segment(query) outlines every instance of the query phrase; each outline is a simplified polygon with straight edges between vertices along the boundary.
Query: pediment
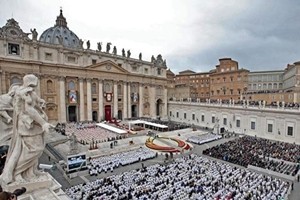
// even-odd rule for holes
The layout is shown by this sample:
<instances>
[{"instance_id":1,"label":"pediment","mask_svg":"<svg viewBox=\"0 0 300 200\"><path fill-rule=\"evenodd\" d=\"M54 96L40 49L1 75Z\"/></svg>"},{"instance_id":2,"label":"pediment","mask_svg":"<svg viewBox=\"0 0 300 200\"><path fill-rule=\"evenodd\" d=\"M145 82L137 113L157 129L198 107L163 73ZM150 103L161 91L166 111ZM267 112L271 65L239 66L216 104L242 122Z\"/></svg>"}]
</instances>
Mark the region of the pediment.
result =
<instances>
[{"instance_id":1,"label":"pediment","mask_svg":"<svg viewBox=\"0 0 300 200\"><path fill-rule=\"evenodd\" d=\"M119 66L115 63L109 60L107 61L106 61L92 65L85 67L86 69L90 69L92 70L105 72L114 73L128 74L129 72L123 68Z\"/></svg>"}]
</instances>

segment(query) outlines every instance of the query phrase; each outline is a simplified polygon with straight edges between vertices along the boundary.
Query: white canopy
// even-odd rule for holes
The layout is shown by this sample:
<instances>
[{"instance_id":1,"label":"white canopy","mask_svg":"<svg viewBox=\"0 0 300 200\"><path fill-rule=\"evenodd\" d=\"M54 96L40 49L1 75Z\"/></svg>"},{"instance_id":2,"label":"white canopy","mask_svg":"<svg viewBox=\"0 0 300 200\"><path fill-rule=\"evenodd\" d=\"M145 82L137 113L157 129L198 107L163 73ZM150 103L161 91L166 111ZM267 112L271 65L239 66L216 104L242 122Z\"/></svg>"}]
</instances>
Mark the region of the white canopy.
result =
<instances>
[{"instance_id":1,"label":"white canopy","mask_svg":"<svg viewBox=\"0 0 300 200\"><path fill-rule=\"evenodd\" d=\"M101 123L97 123L96 125L103 128L119 134L123 134L128 132L127 131L114 127L107 124Z\"/></svg>"},{"instance_id":2,"label":"white canopy","mask_svg":"<svg viewBox=\"0 0 300 200\"><path fill-rule=\"evenodd\" d=\"M133 120L135 121L130 121L127 123L134 124L144 124L160 128L168 128L168 126L159 124L146 121L140 120Z\"/></svg>"}]
</instances>

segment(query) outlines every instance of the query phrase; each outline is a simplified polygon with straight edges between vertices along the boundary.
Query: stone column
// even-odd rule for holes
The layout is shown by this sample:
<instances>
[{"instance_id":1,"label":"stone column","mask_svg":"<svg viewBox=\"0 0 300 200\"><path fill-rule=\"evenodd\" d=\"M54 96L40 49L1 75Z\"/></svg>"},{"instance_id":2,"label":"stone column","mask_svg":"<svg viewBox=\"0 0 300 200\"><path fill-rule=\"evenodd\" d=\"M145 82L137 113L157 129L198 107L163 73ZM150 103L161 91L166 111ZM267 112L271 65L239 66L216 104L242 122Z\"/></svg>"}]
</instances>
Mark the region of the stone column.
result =
<instances>
[{"instance_id":1,"label":"stone column","mask_svg":"<svg viewBox=\"0 0 300 200\"><path fill-rule=\"evenodd\" d=\"M117 87L118 89L117 81L112 82L114 83L113 88L113 102L114 100L113 105L113 115L117 120L118 114L118 96Z\"/></svg>"},{"instance_id":2,"label":"stone column","mask_svg":"<svg viewBox=\"0 0 300 200\"><path fill-rule=\"evenodd\" d=\"M128 104L127 99L128 101L127 88L127 84L125 81L123 84L123 119L128 118Z\"/></svg>"},{"instance_id":3,"label":"stone column","mask_svg":"<svg viewBox=\"0 0 300 200\"><path fill-rule=\"evenodd\" d=\"M99 110L98 112L100 113L98 113L99 119L97 120L102 121L104 118L103 112L104 114L103 107L103 80L99 79L99 98L98 96L99 102Z\"/></svg>"},{"instance_id":4,"label":"stone column","mask_svg":"<svg viewBox=\"0 0 300 200\"><path fill-rule=\"evenodd\" d=\"M66 100L65 83L65 77L61 77L59 78L60 98L60 123L65 123L67 121L66 118Z\"/></svg>"},{"instance_id":5,"label":"stone column","mask_svg":"<svg viewBox=\"0 0 300 200\"><path fill-rule=\"evenodd\" d=\"M80 98L80 121L85 121L85 111L84 106L85 108L84 103L84 90L83 83L84 79L83 78L79 78L79 90L80 94L79 92Z\"/></svg>"},{"instance_id":6,"label":"stone column","mask_svg":"<svg viewBox=\"0 0 300 200\"><path fill-rule=\"evenodd\" d=\"M6 81L7 79L5 77L5 71L2 71L1 75L0 73L1 77L1 84L0 93L3 94L7 93L9 91L6 91Z\"/></svg>"},{"instance_id":7,"label":"stone column","mask_svg":"<svg viewBox=\"0 0 300 200\"><path fill-rule=\"evenodd\" d=\"M2 70L0 70L0 96L2 93Z\"/></svg>"},{"instance_id":8,"label":"stone column","mask_svg":"<svg viewBox=\"0 0 300 200\"><path fill-rule=\"evenodd\" d=\"M36 88L36 92L38 96L41 96L41 76L38 76L38 84Z\"/></svg>"},{"instance_id":9,"label":"stone column","mask_svg":"<svg viewBox=\"0 0 300 200\"><path fill-rule=\"evenodd\" d=\"M129 81L128 86L128 93L126 94L128 94L127 98L128 102L128 108L127 106L128 114L128 118L131 118L132 114L131 116L131 84Z\"/></svg>"},{"instance_id":10,"label":"stone column","mask_svg":"<svg viewBox=\"0 0 300 200\"><path fill-rule=\"evenodd\" d=\"M92 103L91 88L91 79L87 79L87 119L88 121L92 121Z\"/></svg>"},{"instance_id":11,"label":"stone column","mask_svg":"<svg viewBox=\"0 0 300 200\"><path fill-rule=\"evenodd\" d=\"M139 115L137 116L142 117L143 117L143 85L141 84L139 84Z\"/></svg>"},{"instance_id":12,"label":"stone column","mask_svg":"<svg viewBox=\"0 0 300 200\"><path fill-rule=\"evenodd\" d=\"M149 95L150 103L150 117L156 117L156 89L155 85L152 85L150 88L149 93L150 91Z\"/></svg>"},{"instance_id":13,"label":"stone column","mask_svg":"<svg viewBox=\"0 0 300 200\"><path fill-rule=\"evenodd\" d=\"M163 115L164 118L168 118L168 114L167 107L168 103L167 105L168 101L167 90L167 87L164 87L163 92L163 102L164 102L162 110L163 109L162 111Z\"/></svg>"}]
</instances>

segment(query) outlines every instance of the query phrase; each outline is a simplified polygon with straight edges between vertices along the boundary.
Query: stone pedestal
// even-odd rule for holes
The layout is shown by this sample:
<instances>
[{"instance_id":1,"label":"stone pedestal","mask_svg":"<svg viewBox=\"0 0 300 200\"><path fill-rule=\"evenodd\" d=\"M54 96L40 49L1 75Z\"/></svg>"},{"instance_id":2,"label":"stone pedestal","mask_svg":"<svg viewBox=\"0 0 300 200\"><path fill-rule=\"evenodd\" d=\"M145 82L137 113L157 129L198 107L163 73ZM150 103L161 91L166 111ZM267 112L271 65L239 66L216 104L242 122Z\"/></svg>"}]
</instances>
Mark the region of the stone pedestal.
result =
<instances>
[{"instance_id":1,"label":"stone pedestal","mask_svg":"<svg viewBox=\"0 0 300 200\"><path fill-rule=\"evenodd\" d=\"M69 199L66 194L65 194L61 188L61 186L50 174L46 173L43 177L31 182L21 183L15 183L4 186L3 185L3 190L6 191L12 192L16 189L23 187L25 187L27 191L26 192L26 193L18 197L18 200L46 200L44 199L51 200L69 200Z\"/></svg>"}]
</instances>

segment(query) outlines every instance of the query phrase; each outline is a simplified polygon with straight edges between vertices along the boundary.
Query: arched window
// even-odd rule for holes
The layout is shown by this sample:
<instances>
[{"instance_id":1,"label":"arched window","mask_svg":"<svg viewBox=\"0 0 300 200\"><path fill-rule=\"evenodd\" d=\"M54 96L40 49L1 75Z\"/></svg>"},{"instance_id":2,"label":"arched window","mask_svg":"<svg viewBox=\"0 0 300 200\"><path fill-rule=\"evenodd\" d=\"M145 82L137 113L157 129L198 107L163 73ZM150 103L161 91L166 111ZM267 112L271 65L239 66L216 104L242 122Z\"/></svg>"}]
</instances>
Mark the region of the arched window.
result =
<instances>
[{"instance_id":1,"label":"arched window","mask_svg":"<svg viewBox=\"0 0 300 200\"><path fill-rule=\"evenodd\" d=\"M53 88L53 84L52 80L48 80L47 83L47 93L53 93L54 92Z\"/></svg>"},{"instance_id":2,"label":"arched window","mask_svg":"<svg viewBox=\"0 0 300 200\"><path fill-rule=\"evenodd\" d=\"M104 87L105 92L111 92L111 87L110 83L106 83L105 82Z\"/></svg>"},{"instance_id":3,"label":"arched window","mask_svg":"<svg viewBox=\"0 0 300 200\"><path fill-rule=\"evenodd\" d=\"M92 86L91 91L92 89L92 94L97 94L97 88L96 83L93 83Z\"/></svg>"},{"instance_id":4,"label":"arched window","mask_svg":"<svg viewBox=\"0 0 300 200\"><path fill-rule=\"evenodd\" d=\"M145 96L149 96L149 91L147 85L144 89L144 92Z\"/></svg>"},{"instance_id":5,"label":"arched window","mask_svg":"<svg viewBox=\"0 0 300 200\"><path fill-rule=\"evenodd\" d=\"M162 87L160 85L157 89L157 93L158 95L162 95Z\"/></svg>"},{"instance_id":6,"label":"arched window","mask_svg":"<svg viewBox=\"0 0 300 200\"><path fill-rule=\"evenodd\" d=\"M137 87L134 83L132 86L132 92L136 93L137 91Z\"/></svg>"},{"instance_id":7,"label":"arched window","mask_svg":"<svg viewBox=\"0 0 300 200\"><path fill-rule=\"evenodd\" d=\"M68 84L68 89L71 90L75 90L75 85L74 81L70 81Z\"/></svg>"},{"instance_id":8,"label":"arched window","mask_svg":"<svg viewBox=\"0 0 300 200\"><path fill-rule=\"evenodd\" d=\"M121 85L119 83L117 90L118 95L121 95L122 89Z\"/></svg>"},{"instance_id":9,"label":"arched window","mask_svg":"<svg viewBox=\"0 0 300 200\"><path fill-rule=\"evenodd\" d=\"M272 89L272 83L269 83L268 85L268 89Z\"/></svg>"},{"instance_id":10,"label":"arched window","mask_svg":"<svg viewBox=\"0 0 300 200\"><path fill-rule=\"evenodd\" d=\"M20 78L19 78L15 76L11 78L11 84L19 84L20 83L21 85L22 81Z\"/></svg>"},{"instance_id":11,"label":"arched window","mask_svg":"<svg viewBox=\"0 0 300 200\"><path fill-rule=\"evenodd\" d=\"M267 89L267 84L265 82L263 85L263 89Z\"/></svg>"},{"instance_id":12,"label":"arched window","mask_svg":"<svg viewBox=\"0 0 300 200\"><path fill-rule=\"evenodd\" d=\"M277 88L277 83L274 83L273 85L273 89L277 89L278 87Z\"/></svg>"}]
</instances>

